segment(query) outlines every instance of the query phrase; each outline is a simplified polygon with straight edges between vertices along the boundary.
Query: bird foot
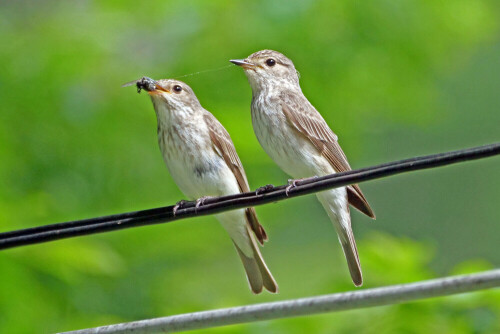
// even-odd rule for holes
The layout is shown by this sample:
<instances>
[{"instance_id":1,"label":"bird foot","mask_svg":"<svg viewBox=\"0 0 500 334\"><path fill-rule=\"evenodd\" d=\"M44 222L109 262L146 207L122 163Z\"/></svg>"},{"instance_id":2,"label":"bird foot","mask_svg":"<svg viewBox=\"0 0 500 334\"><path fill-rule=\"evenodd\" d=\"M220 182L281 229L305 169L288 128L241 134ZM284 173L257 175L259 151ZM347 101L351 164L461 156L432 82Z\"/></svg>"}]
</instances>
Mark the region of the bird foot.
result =
<instances>
[{"instance_id":1,"label":"bird foot","mask_svg":"<svg viewBox=\"0 0 500 334\"><path fill-rule=\"evenodd\" d=\"M288 197L289 195L290 190L296 187L297 187L297 182L302 181L309 180L313 180L318 178L318 176L314 176L312 177L297 179L289 179L288 181L288 185L285 189L286 196Z\"/></svg>"},{"instance_id":2,"label":"bird foot","mask_svg":"<svg viewBox=\"0 0 500 334\"><path fill-rule=\"evenodd\" d=\"M285 193L288 198L289 194L289 191L297 186L297 184L296 183L302 179L295 179L297 180L292 179L288 179L288 185L285 189Z\"/></svg>"},{"instance_id":3,"label":"bird foot","mask_svg":"<svg viewBox=\"0 0 500 334\"><path fill-rule=\"evenodd\" d=\"M257 190L256 188L255 194L258 195L262 193L264 193L274 189L274 185L270 184L267 184L267 185L260 187Z\"/></svg>"},{"instance_id":4,"label":"bird foot","mask_svg":"<svg viewBox=\"0 0 500 334\"><path fill-rule=\"evenodd\" d=\"M212 197L210 196L204 196L196 200L195 209L195 213L197 213L200 206L205 204L205 201L210 198Z\"/></svg>"},{"instance_id":5,"label":"bird foot","mask_svg":"<svg viewBox=\"0 0 500 334\"><path fill-rule=\"evenodd\" d=\"M184 200L180 200L180 201L176 203L176 204L173 208L172 210L174 218L176 215L178 210L183 208L183 206L189 201Z\"/></svg>"}]
</instances>

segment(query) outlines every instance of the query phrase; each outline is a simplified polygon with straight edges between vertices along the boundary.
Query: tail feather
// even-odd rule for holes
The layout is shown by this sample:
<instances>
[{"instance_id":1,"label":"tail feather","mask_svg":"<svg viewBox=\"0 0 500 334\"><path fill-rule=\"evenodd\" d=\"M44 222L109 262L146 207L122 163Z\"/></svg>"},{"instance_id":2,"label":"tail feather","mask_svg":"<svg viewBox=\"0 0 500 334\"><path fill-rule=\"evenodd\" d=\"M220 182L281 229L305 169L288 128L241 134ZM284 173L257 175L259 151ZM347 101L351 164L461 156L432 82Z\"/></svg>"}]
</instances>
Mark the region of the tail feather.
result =
<instances>
[{"instance_id":1,"label":"tail feather","mask_svg":"<svg viewBox=\"0 0 500 334\"><path fill-rule=\"evenodd\" d=\"M353 284L358 287L362 285L363 281L362 272L355 240L352 229L346 188L339 188L322 192L316 195L323 206L333 224L336 231L345 256Z\"/></svg>"},{"instance_id":2,"label":"tail feather","mask_svg":"<svg viewBox=\"0 0 500 334\"><path fill-rule=\"evenodd\" d=\"M253 293L257 294L262 292L263 288L273 293L278 292L278 285L266 265L261 254L253 231L243 210L238 210L220 214L216 216L230 236L243 264L250 287Z\"/></svg>"},{"instance_id":3,"label":"tail feather","mask_svg":"<svg viewBox=\"0 0 500 334\"><path fill-rule=\"evenodd\" d=\"M253 293L257 294L262 292L263 287L271 293L278 293L278 286L275 280L264 261L260 252L259 248L251 231L247 227L247 231L253 252L253 257L247 257L234 241L233 242L236 248L244 266L249 284Z\"/></svg>"},{"instance_id":4,"label":"tail feather","mask_svg":"<svg viewBox=\"0 0 500 334\"><path fill-rule=\"evenodd\" d=\"M339 236L339 240L342 246L344 254L346 258L351 277L352 280L355 286L359 287L363 285L363 280L361 268L359 260L359 256L357 250L356 244L353 237L350 241L342 241Z\"/></svg>"},{"instance_id":5,"label":"tail feather","mask_svg":"<svg viewBox=\"0 0 500 334\"><path fill-rule=\"evenodd\" d=\"M259 253L259 256L256 258L258 267L259 267L261 273L264 286L269 292L273 293L277 293L279 292L279 288L275 280Z\"/></svg>"},{"instance_id":6,"label":"tail feather","mask_svg":"<svg viewBox=\"0 0 500 334\"><path fill-rule=\"evenodd\" d=\"M247 279L251 289L254 294L258 294L262 292L263 288L263 279L261 274L260 269L255 258L251 258L246 256L241 250L236 243L233 243L242 261L246 273Z\"/></svg>"},{"instance_id":7,"label":"tail feather","mask_svg":"<svg viewBox=\"0 0 500 334\"><path fill-rule=\"evenodd\" d=\"M262 255L258 246L253 236L252 237L252 233L248 228L248 231L252 245L253 245L254 257L261 274L264 287L271 293L278 293L279 289L277 284L275 280L263 259Z\"/></svg>"}]
</instances>

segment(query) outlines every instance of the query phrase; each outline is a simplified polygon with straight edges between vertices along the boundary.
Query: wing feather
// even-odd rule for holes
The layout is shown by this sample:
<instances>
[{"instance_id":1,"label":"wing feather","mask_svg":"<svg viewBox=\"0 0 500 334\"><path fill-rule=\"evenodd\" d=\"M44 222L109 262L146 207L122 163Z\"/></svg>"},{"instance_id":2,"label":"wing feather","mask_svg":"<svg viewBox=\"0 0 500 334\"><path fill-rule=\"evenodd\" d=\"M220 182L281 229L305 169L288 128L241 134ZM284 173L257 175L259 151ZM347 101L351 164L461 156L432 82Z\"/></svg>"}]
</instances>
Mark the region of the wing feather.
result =
<instances>
[{"instance_id":1,"label":"wing feather","mask_svg":"<svg viewBox=\"0 0 500 334\"><path fill-rule=\"evenodd\" d=\"M281 94L282 111L292 126L300 133L307 138L330 163L337 173L352 170L345 155L338 142L338 138L319 113L309 102L303 95L294 94L286 92ZM354 184L347 187L349 203L362 212L372 218L375 218L375 215L358 185Z\"/></svg>"},{"instance_id":2,"label":"wing feather","mask_svg":"<svg viewBox=\"0 0 500 334\"><path fill-rule=\"evenodd\" d=\"M218 155L222 157L233 173L236 179L241 192L248 192L250 191L246 175L243 167L229 134L216 118L211 113L207 112L204 116L205 122L209 130L209 134L215 151ZM254 208L247 208L245 211L247 221L261 244L269 239L263 227L259 222Z\"/></svg>"}]
</instances>

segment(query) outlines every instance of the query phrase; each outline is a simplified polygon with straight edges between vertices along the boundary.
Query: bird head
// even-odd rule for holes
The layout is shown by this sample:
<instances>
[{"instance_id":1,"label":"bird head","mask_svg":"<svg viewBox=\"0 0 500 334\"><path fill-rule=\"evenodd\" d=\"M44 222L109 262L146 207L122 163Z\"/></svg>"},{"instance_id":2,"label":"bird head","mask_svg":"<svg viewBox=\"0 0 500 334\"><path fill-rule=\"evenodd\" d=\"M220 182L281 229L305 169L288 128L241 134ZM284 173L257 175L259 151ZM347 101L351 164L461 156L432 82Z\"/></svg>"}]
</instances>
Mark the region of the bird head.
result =
<instances>
[{"instance_id":1,"label":"bird head","mask_svg":"<svg viewBox=\"0 0 500 334\"><path fill-rule=\"evenodd\" d=\"M199 106L200 104L192 89L185 83L174 79L163 79L156 81L150 78L144 77L141 81L136 84L138 88L146 90L150 96L155 106L160 105L166 106L169 111L184 110L189 110Z\"/></svg>"},{"instance_id":2,"label":"bird head","mask_svg":"<svg viewBox=\"0 0 500 334\"><path fill-rule=\"evenodd\" d=\"M244 59L229 60L230 62L243 68L254 91L258 91L267 88L271 88L288 87L286 86L297 87L299 84L299 77L292 61L282 54L276 51L270 50L262 50L252 54Z\"/></svg>"}]
</instances>

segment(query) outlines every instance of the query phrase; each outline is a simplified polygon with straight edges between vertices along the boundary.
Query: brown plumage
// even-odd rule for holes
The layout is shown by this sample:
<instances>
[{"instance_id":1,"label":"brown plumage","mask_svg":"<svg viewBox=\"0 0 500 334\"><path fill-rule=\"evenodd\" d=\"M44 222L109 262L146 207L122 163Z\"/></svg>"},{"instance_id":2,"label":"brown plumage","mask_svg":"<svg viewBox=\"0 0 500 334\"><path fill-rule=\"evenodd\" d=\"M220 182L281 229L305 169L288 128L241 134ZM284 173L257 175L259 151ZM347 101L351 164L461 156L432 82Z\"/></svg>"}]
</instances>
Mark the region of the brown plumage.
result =
<instances>
[{"instance_id":1,"label":"brown plumage","mask_svg":"<svg viewBox=\"0 0 500 334\"><path fill-rule=\"evenodd\" d=\"M284 91L281 95L283 112L290 123L296 130L313 144L318 150L330 163L334 168L337 173L350 171L351 168L343 151L338 143L338 138L332 130L328 126L323 118L304 96L294 95ZM356 183L347 187L349 203L361 212L374 219L376 218L375 214L368 203L360 188Z\"/></svg>"},{"instance_id":2,"label":"brown plumage","mask_svg":"<svg viewBox=\"0 0 500 334\"><path fill-rule=\"evenodd\" d=\"M187 198L194 199L209 196L221 196L250 191L246 175L229 134L213 115L202 107L191 88L183 82L168 79L156 81L144 77L140 83L140 88L148 91L156 111L158 123L158 141L165 162L175 182ZM278 286L263 259L255 238L261 243L268 239L266 233L259 222L254 209L250 208L219 213L215 215L230 237L244 266L249 285L253 293L260 293L264 288L273 293L278 292Z\"/></svg>"},{"instance_id":3,"label":"brown plumage","mask_svg":"<svg viewBox=\"0 0 500 334\"><path fill-rule=\"evenodd\" d=\"M241 192L249 192L250 190L245 172L230 137L229 133L219 123L212 114L209 113L204 115L204 119L207 125L214 149L224 160L234 174L238 183ZM253 207L245 209L245 211L247 220L252 230L261 244L268 240L267 234L257 218L255 209Z\"/></svg>"},{"instance_id":4,"label":"brown plumage","mask_svg":"<svg viewBox=\"0 0 500 334\"><path fill-rule=\"evenodd\" d=\"M252 100L251 107L253 127L259 142L270 157L288 174L297 179L343 172L351 170L349 163L338 142L337 137L320 114L304 96L300 86L298 74L292 61L282 54L272 50L262 50L252 54L245 59L230 60L235 64L243 68L252 89ZM363 280L360 262L351 224L349 204L373 219L375 215L358 185L350 185L320 192L316 194L333 224L345 255L351 277L356 286L362 285Z\"/></svg>"}]
</instances>

